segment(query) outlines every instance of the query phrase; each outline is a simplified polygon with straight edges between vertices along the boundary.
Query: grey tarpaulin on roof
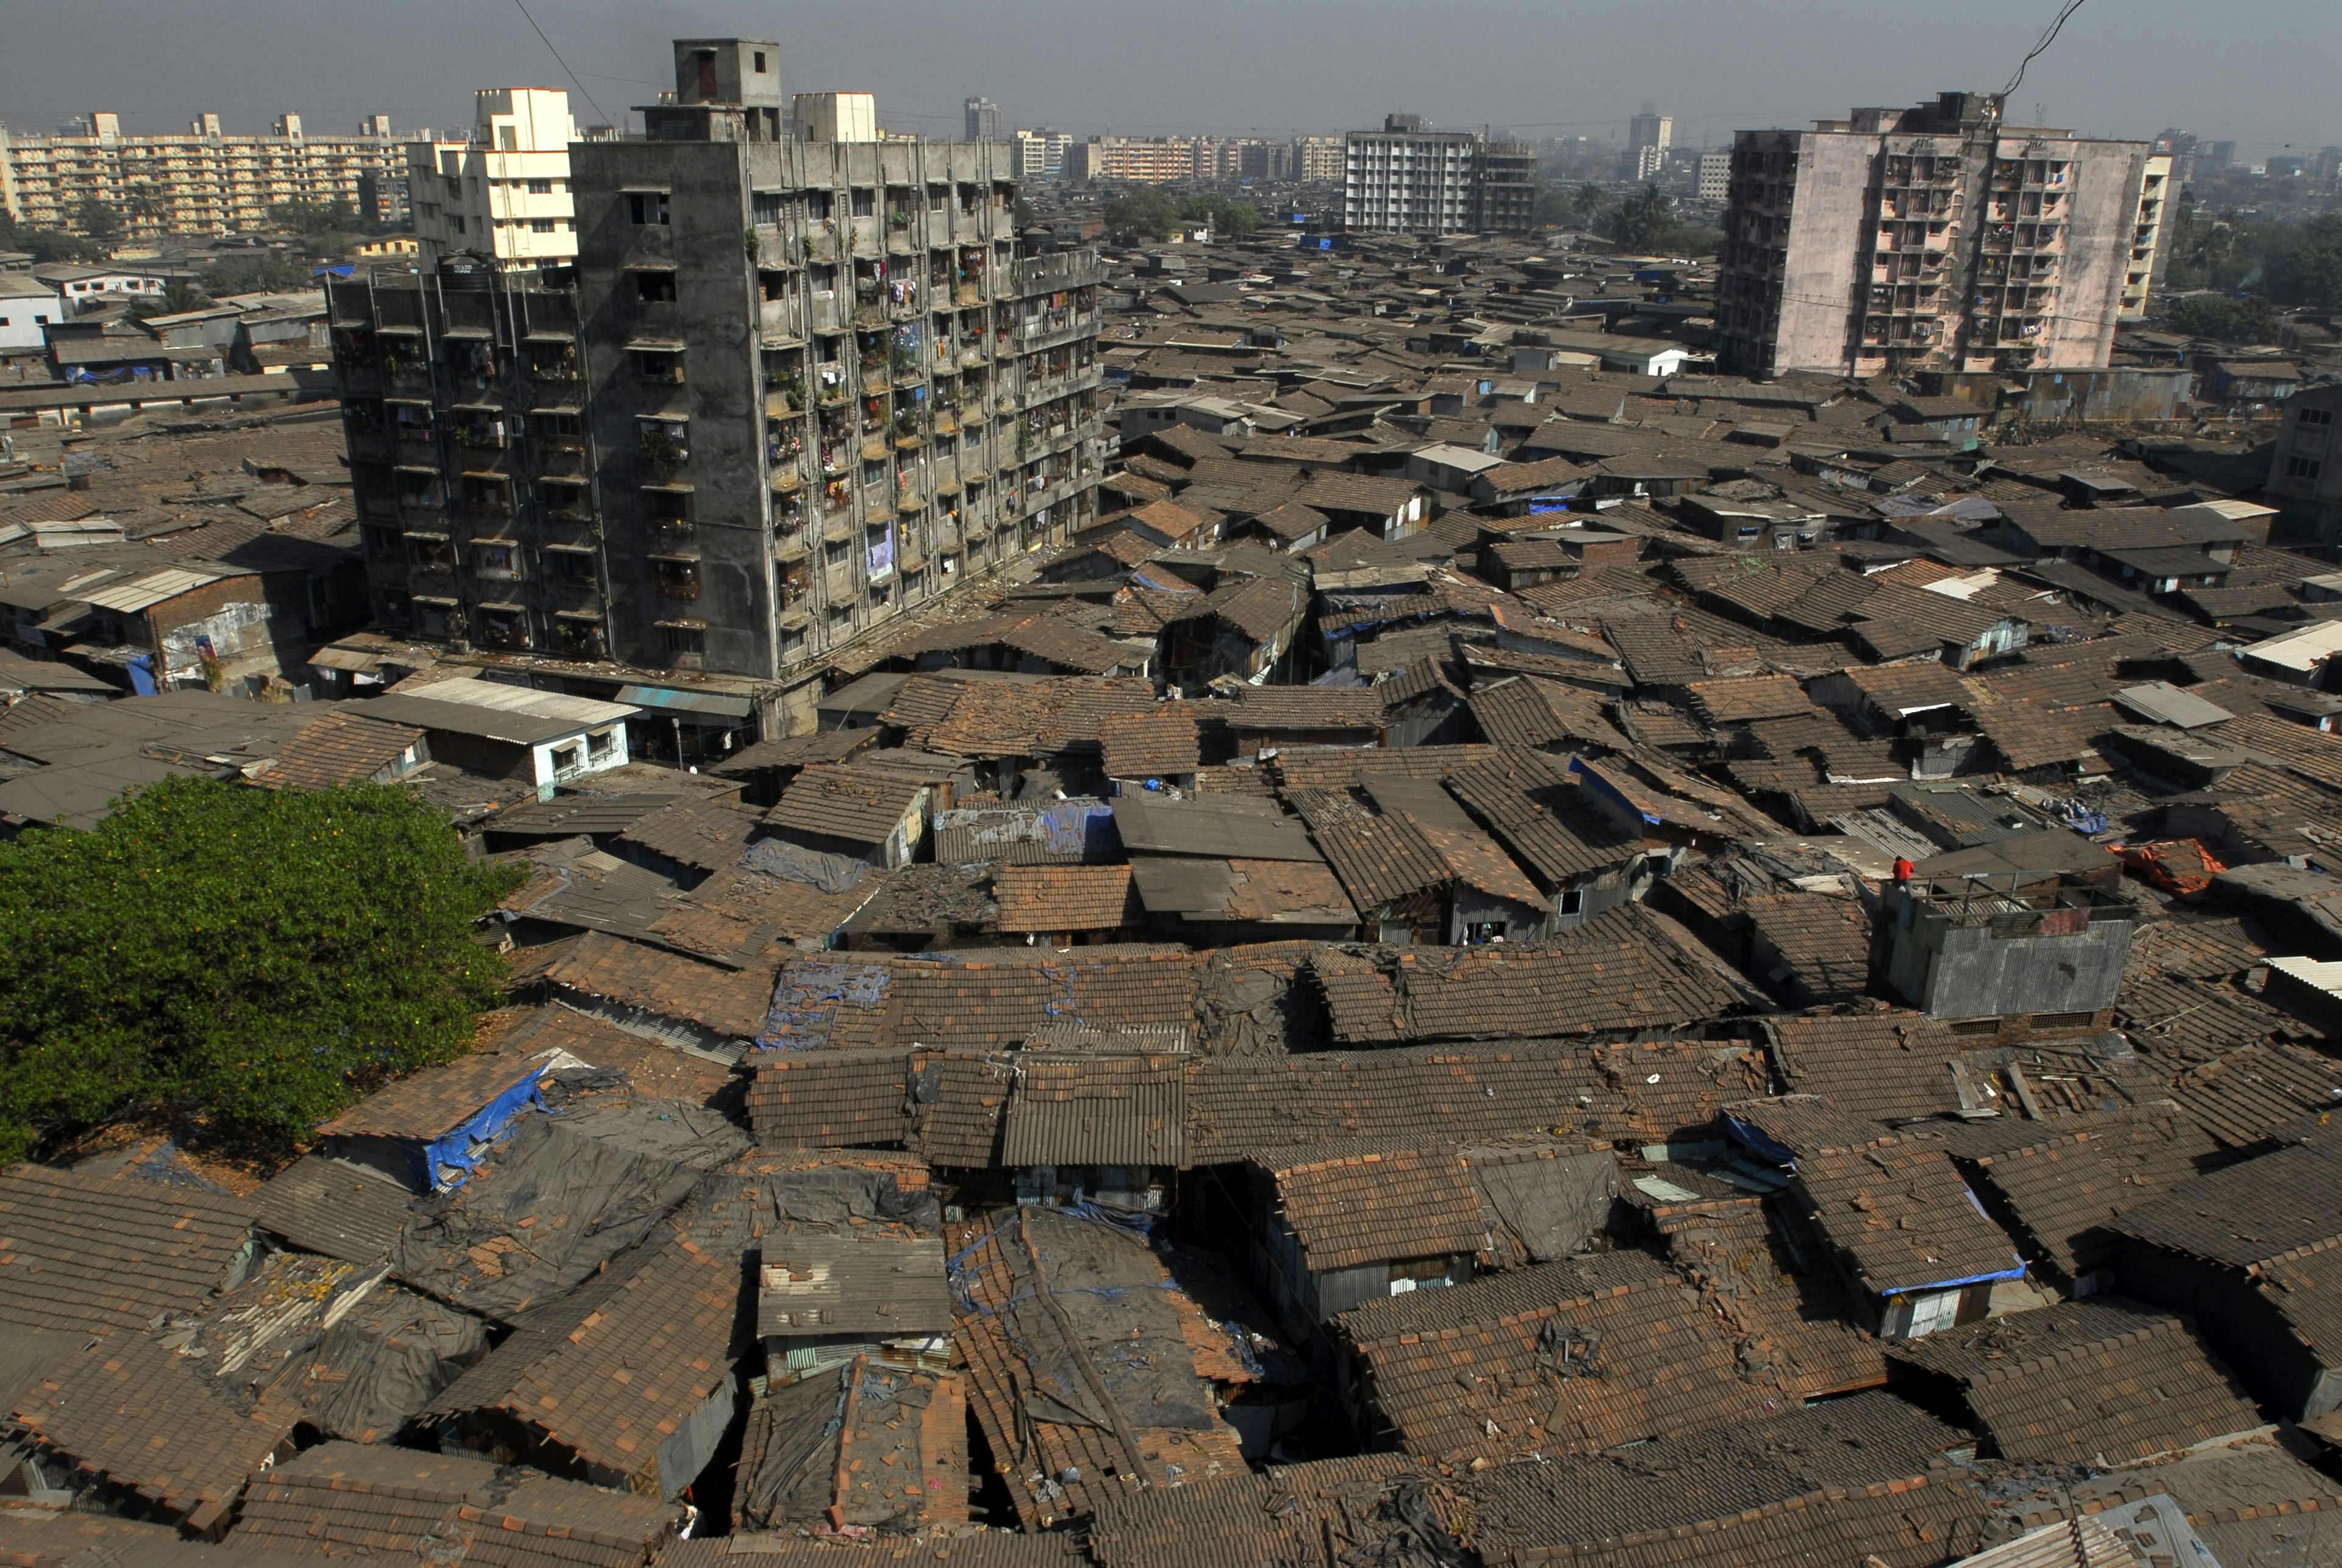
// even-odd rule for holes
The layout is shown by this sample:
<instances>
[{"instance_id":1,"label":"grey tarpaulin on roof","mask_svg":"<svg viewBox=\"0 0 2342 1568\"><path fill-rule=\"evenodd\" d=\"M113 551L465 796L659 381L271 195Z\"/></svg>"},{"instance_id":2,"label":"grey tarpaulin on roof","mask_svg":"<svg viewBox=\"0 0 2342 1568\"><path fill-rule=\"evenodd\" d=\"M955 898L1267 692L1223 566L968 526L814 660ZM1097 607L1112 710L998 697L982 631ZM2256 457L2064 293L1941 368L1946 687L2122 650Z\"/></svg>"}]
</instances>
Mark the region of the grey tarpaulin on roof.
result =
<instances>
[{"instance_id":1,"label":"grey tarpaulin on roof","mask_svg":"<svg viewBox=\"0 0 2342 1568\"><path fill-rule=\"evenodd\" d=\"M1273 962L1252 959L1237 949L1211 951L1197 971L1196 1048L1212 1054L1258 1054L1306 1050L1324 1044L1323 1011L1295 996L1299 961L1288 958Z\"/></svg>"},{"instance_id":2,"label":"grey tarpaulin on roof","mask_svg":"<svg viewBox=\"0 0 2342 1568\"><path fill-rule=\"evenodd\" d=\"M850 1366L772 1390L754 1405L744 1435L736 1509L741 1525L774 1530L796 1522L822 1520L834 1497L838 1442L852 1370Z\"/></svg>"},{"instance_id":3,"label":"grey tarpaulin on roof","mask_svg":"<svg viewBox=\"0 0 2342 1568\"><path fill-rule=\"evenodd\" d=\"M310 1379L303 1387L304 1418L326 1435L363 1443L386 1442L486 1349L486 1325L479 1319L393 1284L384 1283L369 1293L323 1336L315 1358L329 1375Z\"/></svg>"},{"instance_id":4,"label":"grey tarpaulin on roof","mask_svg":"<svg viewBox=\"0 0 2342 1568\"><path fill-rule=\"evenodd\" d=\"M853 857L812 850L779 840L766 839L749 844L739 861L740 867L783 880L810 885L830 894L844 892L860 879L868 869L867 863Z\"/></svg>"},{"instance_id":5,"label":"grey tarpaulin on roof","mask_svg":"<svg viewBox=\"0 0 2342 1568\"><path fill-rule=\"evenodd\" d=\"M854 1390L857 1434L881 1425L916 1428L934 1397L934 1380L900 1370L875 1365L866 1368L857 1385L850 1364L772 1391L753 1407L743 1439L736 1511L741 1524L768 1530L830 1519L848 1390ZM923 1517L927 1500L906 1502L892 1489L870 1499L848 1493L837 1522L851 1526L902 1527Z\"/></svg>"},{"instance_id":6,"label":"grey tarpaulin on roof","mask_svg":"<svg viewBox=\"0 0 2342 1568\"><path fill-rule=\"evenodd\" d=\"M573 1288L634 1242L691 1193L702 1173L689 1165L626 1149L578 1130L568 1117L534 1116L477 1168L466 1185L423 1205L409 1221L391 1255L396 1276L444 1300L503 1320Z\"/></svg>"},{"instance_id":7,"label":"grey tarpaulin on roof","mask_svg":"<svg viewBox=\"0 0 2342 1568\"><path fill-rule=\"evenodd\" d=\"M1552 1262L1568 1256L1607 1221L1617 1180L1616 1155L1604 1150L1584 1154L1488 1164L1473 1163L1473 1171L1485 1195L1503 1223L1517 1237L1534 1263Z\"/></svg>"},{"instance_id":8,"label":"grey tarpaulin on roof","mask_svg":"<svg viewBox=\"0 0 2342 1568\"><path fill-rule=\"evenodd\" d=\"M844 1226L854 1220L895 1222L929 1232L940 1228L941 1212L936 1199L925 1188L904 1192L892 1171L834 1164L805 1170L772 1173L760 1179L761 1191L755 1202L761 1222Z\"/></svg>"},{"instance_id":9,"label":"grey tarpaulin on roof","mask_svg":"<svg viewBox=\"0 0 2342 1568\"><path fill-rule=\"evenodd\" d=\"M1218 1423L1186 1348L1164 1273L1144 1236L1112 1223L1048 1208L1025 1207L997 1220L993 1239L1016 1282L1006 1313L1009 1334L1024 1353L1033 1377L1024 1401L1033 1421L1113 1430L1116 1416L1101 1407L1075 1356L1085 1355L1129 1426L1206 1431ZM1044 1290L1074 1326L1075 1344L1044 1301ZM1037 1275L1023 1238L1028 1237L1043 1265Z\"/></svg>"},{"instance_id":10,"label":"grey tarpaulin on roof","mask_svg":"<svg viewBox=\"0 0 2342 1568\"><path fill-rule=\"evenodd\" d=\"M627 1102L587 1101L560 1114L569 1127L609 1146L706 1172L747 1151L753 1140L717 1111L688 1100L644 1098Z\"/></svg>"}]
</instances>

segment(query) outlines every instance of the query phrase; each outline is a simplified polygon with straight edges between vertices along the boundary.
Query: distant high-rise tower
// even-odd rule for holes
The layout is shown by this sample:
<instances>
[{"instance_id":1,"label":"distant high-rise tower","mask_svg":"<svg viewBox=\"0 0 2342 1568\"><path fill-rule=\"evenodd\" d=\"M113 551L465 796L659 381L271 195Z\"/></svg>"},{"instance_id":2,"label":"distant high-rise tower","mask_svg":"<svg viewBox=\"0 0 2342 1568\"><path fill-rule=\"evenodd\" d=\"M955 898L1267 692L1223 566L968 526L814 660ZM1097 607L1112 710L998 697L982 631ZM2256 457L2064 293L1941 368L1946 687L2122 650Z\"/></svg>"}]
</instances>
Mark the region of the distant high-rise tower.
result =
<instances>
[{"instance_id":1,"label":"distant high-rise tower","mask_svg":"<svg viewBox=\"0 0 2342 1568\"><path fill-rule=\"evenodd\" d=\"M1646 181L1655 178L1664 168L1672 140L1672 117L1656 114L1647 100L1642 112L1633 117L1630 123L1630 150L1634 178Z\"/></svg>"},{"instance_id":2,"label":"distant high-rise tower","mask_svg":"<svg viewBox=\"0 0 2342 1568\"><path fill-rule=\"evenodd\" d=\"M967 98L965 103L965 137L970 141L996 141L1005 139L1006 131L999 105L988 98L980 96Z\"/></svg>"}]
</instances>

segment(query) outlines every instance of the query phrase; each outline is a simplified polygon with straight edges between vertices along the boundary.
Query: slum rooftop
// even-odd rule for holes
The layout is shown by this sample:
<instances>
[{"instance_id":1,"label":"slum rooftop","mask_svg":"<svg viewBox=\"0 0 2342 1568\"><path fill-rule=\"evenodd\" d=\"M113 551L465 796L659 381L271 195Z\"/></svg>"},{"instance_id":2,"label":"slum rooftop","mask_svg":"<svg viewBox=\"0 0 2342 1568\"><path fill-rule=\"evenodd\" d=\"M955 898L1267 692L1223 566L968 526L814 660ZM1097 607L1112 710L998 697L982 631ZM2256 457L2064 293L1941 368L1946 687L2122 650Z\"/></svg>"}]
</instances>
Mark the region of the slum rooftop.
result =
<instances>
[{"instance_id":1,"label":"slum rooftop","mask_svg":"<svg viewBox=\"0 0 2342 1568\"><path fill-rule=\"evenodd\" d=\"M599 683L368 634L330 598L355 550L328 423L165 417L34 443L0 509L17 632L0 670L0 804L7 828L98 821L120 789L183 772L281 789L400 782L527 878L482 924L509 960L508 996L462 1059L390 1084L260 1175L150 1136L0 1172L0 1373L7 1425L0 1555L38 1568L137 1554L230 1565L339 1554L691 1568L737 1552L786 1562L1852 1563L2323 1562L2342 1554L2335 1410L2342 1016L2342 738L2331 734L2329 564L2294 548L2237 452L2180 424L2023 439L1997 388L1975 431L1917 387L1617 369L1622 345L1696 348L1696 326L1619 331L1697 273L1463 241L1193 251L1206 281L1122 268L1123 452L1095 530L840 656L792 734L706 713L724 740L693 774L634 755L681 720ZM138 652L235 602L236 569L303 585L255 690L125 694ZM537 777L537 750L616 733L631 746ZM1618 300L1578 330L1623 341L1582 350L1554 301ZM325 702L319 669L363 665L373 698Z\"/></svg>"}]
</instances>

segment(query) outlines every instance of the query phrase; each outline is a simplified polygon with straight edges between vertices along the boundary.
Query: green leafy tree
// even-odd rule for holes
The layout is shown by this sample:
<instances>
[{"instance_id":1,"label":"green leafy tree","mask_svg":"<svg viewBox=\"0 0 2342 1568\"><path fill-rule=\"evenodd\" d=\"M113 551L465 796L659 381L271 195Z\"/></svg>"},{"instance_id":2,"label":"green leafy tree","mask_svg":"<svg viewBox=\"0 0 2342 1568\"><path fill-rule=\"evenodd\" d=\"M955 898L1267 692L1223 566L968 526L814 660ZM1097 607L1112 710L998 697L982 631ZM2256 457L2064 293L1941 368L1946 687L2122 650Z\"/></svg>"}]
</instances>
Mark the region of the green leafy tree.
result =
<instances>
[{"instance_id":1,"label":"green leafy tree","mask_svg":"<svg viewBox=\"0 0 2342 1568\"><path fill-rule=\"evenodd\" d=\"M1686 223L1675 214L1671 203L1651 184L1636 195L1609 213L1601 225L1604 232L1626 250L1676 255L1706 255L1716 249L1721 239L1719 233Z\"/></svg>"},{"instance_id":2,"label":"green leafy tree","mask_svg":"<svg viewBox=\"0 0 2342 1568\"><path fill-rule=\"evenodd\" d=\"M1186 198L1177 205L1177 216L1181 222L1189 224L1208 222L1215 234L1239 236L1253 233L1260 224L1258 211L1249 204L1226 195L1205 195Z\"/></svg>"},{"instance_id":3,"label":"green leafy tree","mask_svg":"<svg viewBox=\"0 0 2342 1568\"><path fill-rule=\"evenodd\" d=\"M202 270L198 278L204 291L214 298L239 294L265 292L283 293L308 290L316 286L315 275L308 266L279 255L256 255L223 259Z\"/></svg>"},{"instance_id":4,"label":"green leafy tree","mask_svg":"<svg viewBox=\"0 0 2342 1568\"><path fill-rule=\"evenodd\" d=\"M2263 283L2272 298L2280 304L2325 309L2342 307L2342 215L2327 214L2273 234L2263 251Z\"/></svg>"},{"instance_id":5,"label":"green leafy tree","mask_svg":"<svg viewBox=\"0 0 2342 1568\"><path fill-rule=\"evenodd\" d=\"M2257 299L2246 300L2221 294L2207 292L2185 295L2167 303L2165 313L2167 325L2188 335L2237 343L2265 343L2272 340L2277 331L2276 313L2267 301Z\"/></svg>"},{"instance_id":6,"label":"green leafy tree","mask_svg":"<svg viewBox=\"0 0 2342 1568\"><path fill-rule=\"evenodd\" d=\"M92 198L83 200L73 208L73 225L83 234L100 240L119 236L124 232L120 215L109 205Z\"/></svg>"},{"instance_id":7,"label":"green leafy tree","mask_svg":"<svg viewBox=\"0 0 2342 1568\"><path fill-rule=\"evenodd\" d=\"M296 201L272 205L268 211L271 223L284 231L312 237L337 236L360 231L364 225L354 205L345 200L328 203Z\"/></svg>"},{"instance_id":8,"label":"green leafy tree","mask_svg":"<svg viewBox=\"0 0 2342 1568\"><path fill-rule=\"evenodd\" d=\"M316 1125L391 1076L462 1054L479 1014L497 1003L503 962L472 939L472 923L520 880L518 871L471 863L443 819L406 791L385 785L278 793L199 778L173 778L139 792L92 831L35 830L0 850L0 1162L13 1161L92 1127L125 1121L173 1124L255 1154L286 1154Z\"/></svg>"},{"instance_id":9,"label":"green leafy tree","mask_svg":"<svg viewBox=\"0 0 2342 1568\"><path fill-rule=\"evenodd\" d=\"M28 253L41 265L63 262L95 262L105 259L105 248L96 243L63 231L19 225L0 212L0 249Z\"/></svg>"},{"instance_id":10,"label":"green leafy tree","mask_svg":"<svg viewBox=\"0 0 2342 1568\"><path fill-rule=\"evenodd\" d=\"M2183 193L2166 236L2166 286L2175 291L2201 288L2234 290L2254 268L2259 241L2233 210L2207 220L2201 216L2193 200Z\"/></svg>"},{"instance_id":11,"label":"green leafy tree","mask_svg":"<svg viewBox=\"0 0 2342 1568\"><path fill-rule=\"evenodd\" d=\"M182 281L174 281L166 285L162 294L135 296L128 314L139 320L175 315L203 307L211 302L199 286Z\"/></svg>"},{"instance_id":12,"label":"green leafy tree","mask_svg":"<svg viewBox=\"0 0 2342 1568\"><path fill-rule=\"evenodd\" d=\"M1167 236L1179 220L1179 207L1166 192L1155 187L1142 186L1106 202L1102 215L1110 231L1117 235L1159 239Z\"/></svg>"}]
</instances>

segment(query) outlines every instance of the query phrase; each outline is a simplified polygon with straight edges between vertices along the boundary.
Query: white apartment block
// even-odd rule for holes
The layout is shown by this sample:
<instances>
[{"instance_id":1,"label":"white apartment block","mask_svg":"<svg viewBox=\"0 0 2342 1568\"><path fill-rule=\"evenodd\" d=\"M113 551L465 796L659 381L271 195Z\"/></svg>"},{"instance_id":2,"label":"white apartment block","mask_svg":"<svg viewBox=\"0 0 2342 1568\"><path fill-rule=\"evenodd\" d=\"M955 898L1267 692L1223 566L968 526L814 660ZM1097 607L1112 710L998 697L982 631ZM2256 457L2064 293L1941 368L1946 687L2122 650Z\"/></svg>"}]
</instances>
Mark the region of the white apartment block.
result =
<instances>
[{"instance_id":1,"label":"white apartment block","mask_svg":"<svg viewBox=\"0 0 2342 1568\"><path fill-rule=\"evenodd\" d=\"M1699 155L1696 167L1696 195L1699 201L1721 204L1728 198L1731 175L1732 155L1729 151L1704 152Z\"/></svg>"},{"instance_id":2,"label":"white apartment block","mask_svg":"<svg viewBox=\"0 0 2342 1568\"><path fill-rule=\"evenodd\" d=\"M1072 135L1045 127L1036 129L1020 128L1014 132L1012 166L1014 176L1021 180L1052 180L1062 176L1068 149L1074 144Z\"/></svg>"},{"instance_id":3,"label":"white apartment block","mask_svg":"<svg viewBox=\"0 0 2342 1568\"><path fill-rule=\"evenodd\" d=\"M82 204L93 201L108 209L125 235L138 239L166 234L222 234L265 227L270 207L282 204L347 202L377 220L393 215L364 211L365 196L391 185L405 170L401 145L388 135L385 116L369 116L365 134L344 136L306 135L296 113L279 116L270 135L223 134L218 115L200 115L185 135L126 135L116 113L91 113L87 135L23 135L0 126L0 208L23 225L82 233Z\"/></svg>"},{"instance_id":4,"label":"white apartment block","mask_svg":"<svg viewBox=\"0 0 2342 1568\"><path fill-rule=\"evenodd\" d=\"M1339 135L1305 135L1295 139L1294 177L1305 182L1339 182L1345 179L1346 169L1346 138Z\"/></svg>"},{"instance_id":5,"label":"white apartment block","mask_svg":"<svg viewBox=\"0 0 2342 1568\"><path fill-rule=\"evenodd\" d=\"M1355 133L1347 137L1343 223L1347 229L1440 234L1469 230L1475 226L1478 139L1468 133L1425 131L1414 115L1391 115L1381 133Z\"/></svg>"},{"instance_id":6,"label":"white apartment block","mask_svg":"<svg viewBox=\"0 0 2342 1568\"><path fill-rule=\"evenodd\" d=\"M471 252L508 263L558 263L575 259L577 247L568 146L577 135L565 90L509 87L476 93L475 127L467 141L411 143L406 149L414 233L426 267L446 255Z\"/></svg>"}]
</instances>

